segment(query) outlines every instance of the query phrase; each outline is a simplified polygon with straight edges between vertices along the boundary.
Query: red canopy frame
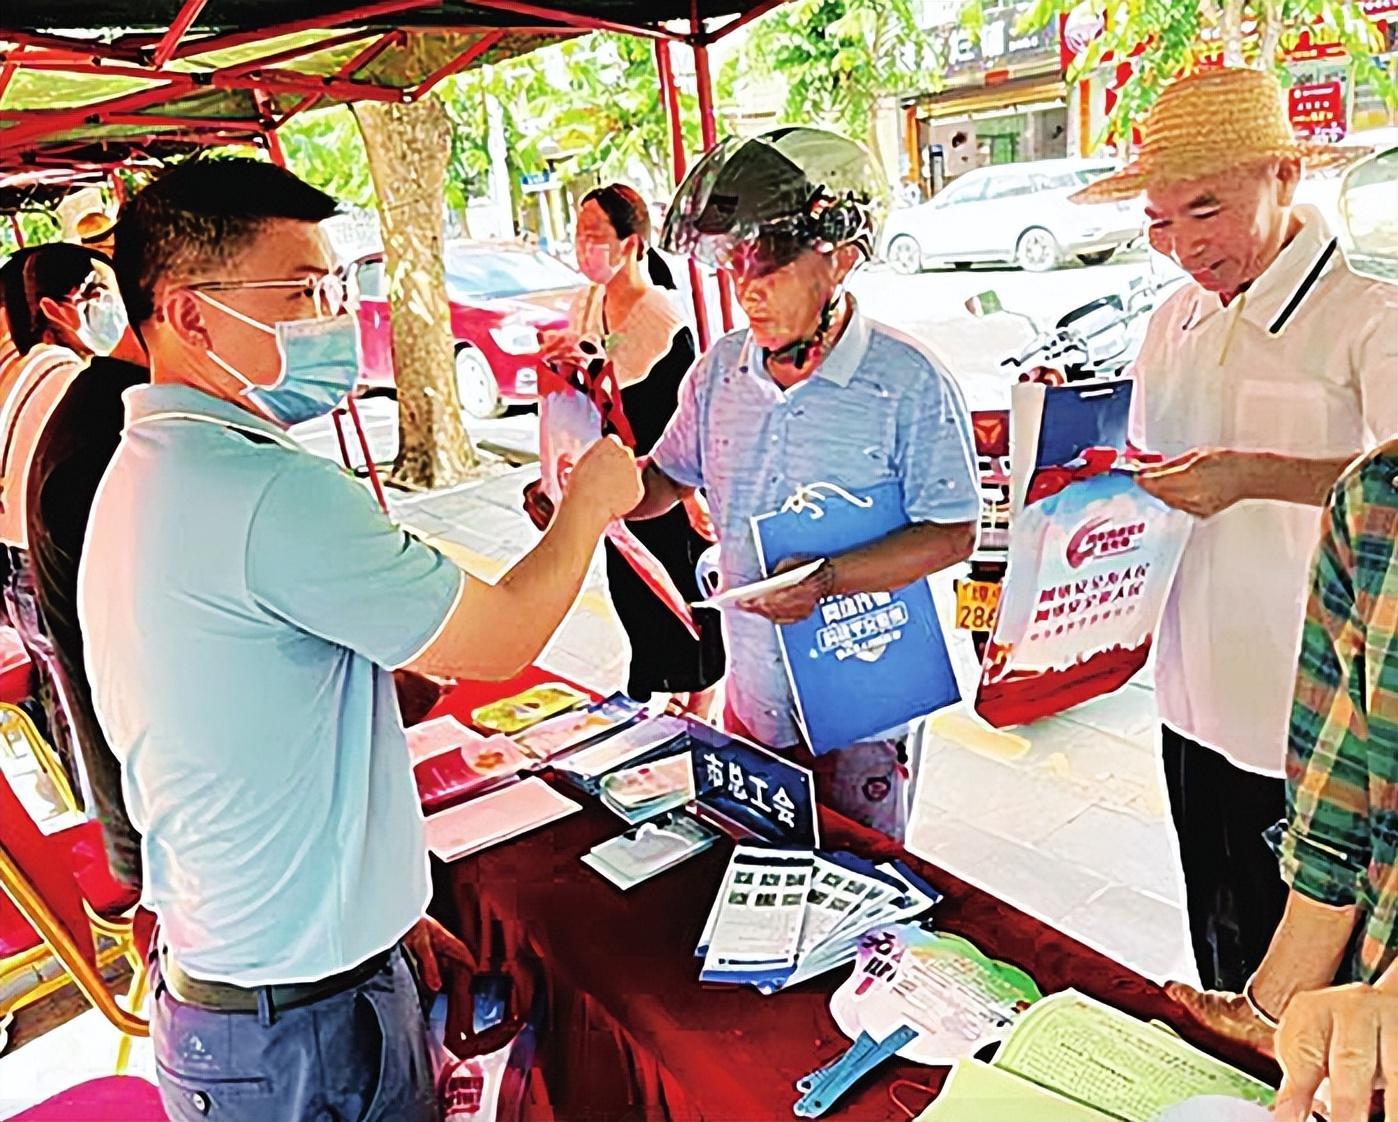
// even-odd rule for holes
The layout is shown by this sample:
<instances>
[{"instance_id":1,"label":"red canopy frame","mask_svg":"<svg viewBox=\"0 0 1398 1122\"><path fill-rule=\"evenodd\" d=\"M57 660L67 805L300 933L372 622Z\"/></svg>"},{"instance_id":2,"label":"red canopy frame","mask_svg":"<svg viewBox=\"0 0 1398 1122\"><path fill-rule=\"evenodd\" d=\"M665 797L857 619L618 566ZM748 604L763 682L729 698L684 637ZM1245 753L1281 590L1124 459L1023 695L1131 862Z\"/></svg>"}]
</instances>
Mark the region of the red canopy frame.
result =
<instances>
[{"instance_id":1,"label":"red canopy frame","mask_svg":"<svg viewBox=\"0 0 1398 1122\"><path fill-rule=\"evenodd\" d=\"M89 151L98 141L64 143L58 138L90 121L151 128L149 133L119 137L120 148L174 140L204 145L249 144L265 148L271 161L286 166L278 128L327 98L410 103L428 94L438 83L470 67L511 33L574 35L604 30L654 40L660 91L668 120L675 185L682 181L687 164L680 105L670 51L671 43L685 43L693 49L703 152L716 144L717 130L708 46L779 6L785 0L764 0L710 31L696 0L691 0L687 34L662 26L630 23L561 10L523 0L472 0L473 6L521 17L519 25L507 27L445 26L352 28L439 6L440 0L374 0L339 12L226 33L190 34L209 0L185 0L169 28L160 35L127 35L112 42L21 30L0 33L17 48L0 54L0 96L20 69L146 79L157 84L86 106L16 113L0 111L0 119L18 122L0 133L5 150L32 166L64 166L64 152ZM432 73L405 88L355 78L386 50L403 44L409 34L475 34L476 40ZM174 62L301 32L351 27L337 35L198 74L167 68ZM159 107L209 88L251 91L261 120L255 121L158 112ZM367 39L371 40L333 75L310 74L287 67L300 59ZM691 257L689 270L699 346L705 350L712 341L703 272ZM346 403L377 499L387 509L386 497L353 399ZM726 270L718 271L720 319L725 332L733 327L732 285ZM124 153L105 162L84 161L85 168L114 172L130 160ZM271 93L304 95L278 115ZM349 453L337 411L336 422L342 456L348 467Z\"/></svg>"}]
</instances>

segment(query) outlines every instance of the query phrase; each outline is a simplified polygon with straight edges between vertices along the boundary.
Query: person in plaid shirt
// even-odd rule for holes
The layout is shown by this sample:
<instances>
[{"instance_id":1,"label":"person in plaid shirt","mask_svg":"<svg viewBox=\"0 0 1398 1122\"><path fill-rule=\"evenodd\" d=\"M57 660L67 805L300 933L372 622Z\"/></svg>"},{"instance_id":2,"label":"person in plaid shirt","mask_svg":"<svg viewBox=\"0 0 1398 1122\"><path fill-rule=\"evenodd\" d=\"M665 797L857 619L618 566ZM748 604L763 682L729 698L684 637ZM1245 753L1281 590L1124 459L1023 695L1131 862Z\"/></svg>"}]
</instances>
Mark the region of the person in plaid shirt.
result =
<instances>
[{"instance_id":1,"label":"person in plaid shirt","mask_svg":"<svg viewBox=\"0 0 1398 1122\"><path fill-rule=\"evenodd\" d=\"M1268 833L1290 891L1284 917L1261 965L1240 994L1204 993L1173 983L1169 992L1209 1026L1270 1051L1275 1022L1294 995L1347 979L1398 992L1398 770L1398 440L1391 440L1356 462L1338 482L1328 503L1321 543L1314 562L1291 717L1287 763L1287 817Z\"/></svg>"}]
</instances>

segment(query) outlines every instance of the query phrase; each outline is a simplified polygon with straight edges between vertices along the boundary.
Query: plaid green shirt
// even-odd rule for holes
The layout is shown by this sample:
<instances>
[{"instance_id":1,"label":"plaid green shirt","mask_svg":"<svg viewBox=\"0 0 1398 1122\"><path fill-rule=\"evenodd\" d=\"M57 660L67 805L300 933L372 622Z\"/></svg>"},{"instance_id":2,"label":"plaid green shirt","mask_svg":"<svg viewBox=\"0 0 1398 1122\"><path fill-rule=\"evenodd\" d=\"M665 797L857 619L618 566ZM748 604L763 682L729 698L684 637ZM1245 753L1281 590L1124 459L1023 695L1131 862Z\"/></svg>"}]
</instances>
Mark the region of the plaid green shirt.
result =
<instances>
[{"instance_id":1,"label":"plaid green shirt","mask_svg":"<svg viewBox=\"0 0 1398 1122\"><path fill-rule=\"evenodd\" d=\"M1398 441L1391 441L1350 467L1332 493L1314 569L1296 681L1287 763L1287 818L1273 834L1284 879L1295 890L1326 905L1359 905L1361 925L1352 976L1373 982L1398 954L1398 545Z\"/></svg>"}]
</instances>

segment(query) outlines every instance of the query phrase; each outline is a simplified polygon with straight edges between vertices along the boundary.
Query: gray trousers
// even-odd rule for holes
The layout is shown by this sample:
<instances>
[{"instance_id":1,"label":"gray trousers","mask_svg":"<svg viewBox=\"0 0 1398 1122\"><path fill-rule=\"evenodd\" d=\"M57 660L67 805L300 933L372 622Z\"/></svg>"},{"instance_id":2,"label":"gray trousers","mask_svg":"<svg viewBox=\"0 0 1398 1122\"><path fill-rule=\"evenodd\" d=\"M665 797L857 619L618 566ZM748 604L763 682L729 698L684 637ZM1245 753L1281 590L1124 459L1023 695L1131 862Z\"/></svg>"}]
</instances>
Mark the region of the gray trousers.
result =
<instances>
[{"instance_id":1,"label":"gray trousers","mask_svg":"<svg viewBox=\"0 0 1398 1122\"><path fill-rule=\"evenodd\" d=\"M177 1001L159 977L158 962L152 961L153 1002L151 1028L160 1091L167 1114L176 1122L197 1122L204 1119L232 1122L437 1122L439 1113L423 1015L413 978L401 951L395 950L383 970L358 986L309 1005L268 1014L217 1012Z\"/></svg>"}]
</instances>

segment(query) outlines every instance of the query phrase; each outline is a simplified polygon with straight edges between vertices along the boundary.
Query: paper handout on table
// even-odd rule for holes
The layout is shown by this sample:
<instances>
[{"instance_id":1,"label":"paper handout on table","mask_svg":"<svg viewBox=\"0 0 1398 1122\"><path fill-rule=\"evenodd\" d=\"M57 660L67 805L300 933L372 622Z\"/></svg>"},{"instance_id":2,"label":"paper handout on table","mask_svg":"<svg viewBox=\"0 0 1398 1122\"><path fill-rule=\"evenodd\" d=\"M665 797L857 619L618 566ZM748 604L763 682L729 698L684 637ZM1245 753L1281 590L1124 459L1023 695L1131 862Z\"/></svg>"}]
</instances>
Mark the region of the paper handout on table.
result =
<instances>
[{"instance_id":1,"label":"paper handout on table","mask_svg":"<svg viewBox=\"0 0 1398 1122\"><path fill-rule=\"evenodd\" d=\"M1018 1013L1040 999L1042 993L1030 975L1007 963L991 959L970 942L954 935L929 931L919 925L906 923L872 930L860 941L857 964L850 977L832 996L831 1012L841 1031L854 1040L862 1031L880 1040L905 1023L919 1032L899 1053L918 1063L941 1065L971 1056L984 1045L1006 1038Z\"/></svg>"},{"instance_id":2,"label":"paper handout on table","mask_svg":"<svg viewBox=\"0 0 1398 1122\"><path fill-rule=\"evenodd\" d=\"M428 817L424 823L428 849L442 860L451 861L471 854L581 810L580 804L558 793L536 776L481 796L472 801Z\"/></svg>"},{"instance_id":3,"label":"paper handout on table","mask_svg":"<svg viewBox=\"0 0 1398 1122\"><path fill-rule=\"evenodd\" d=\"M689 753L682 753L635 767L614 772L604 777L601 783L601 799L607 808L625 820L634 824L683 805L694 797Z\"/></svg>"},{"instance_id":4,"label":"paper handout on table","mask_svg":"<svg viewBox=\"0 0 1398 1122\"><path fill-rule=\"evenodd\" d=\"M405 732L410 758L414 764L452 749L486 740L484 736L460 722L456 717L448 715L408 727Z\"/></svg>"},{"instance_id":5,"label":"paper handout on table","mask_svg":"<svg viewBox=\"0 0 1398 1122\"><path fill-rule=\"evenodd\" d=\"M1202 1052L1159 1026L1151 1025L1069 989L1038 1002L1022 1016L994 1061L995 1067L1093 1109L1118 1122L1153 1122L1169 1109L1201 1096L1217 1096L1270 1107L1275 1094L1271 1088L1229 1065Z\"/></svg>"},{"instance_id":6,"label":"paper handout on table","mask_svg":"<svg viewBox=\"0 0 1398 1122\"><path fill-rule=\"evenodd\" d=\"M1075 1102L1001 1070L973 1059L958 1061L934 1102L917 1118L915 1122L1112 1122L1110 1116Z\"/></svg>"},{"instance_id":7,"label":"paper handout on table","mask_svg":"<svg viewBox=\"0 0 1398 1122\"><path fill-rule=\"evenodd\" d=\"M824 563L824 559L817 559L794 567L784 572L761 580L720 592L704 600L694 603L695 607L724 609L736 606L739 602L794 586L815 572Z\"/></svg>"},{"instance_id":8,"label":"paper handout on table","mask_svg":"<svg viewBox=\"0 0 1398 1122\"><path fill-rule=\"evenodd\" d=\"M683 736L687 728L685 721L679 717L661 715L643 720L608 737L596 745L582 749L559 761L557 768L583 778L596 778Z\"/></svg>"},{"instance_id":9,"label":"paper handout on table","mask_svg":"<svg viewBox=\"0 0 1398 1122\"><path fill-rule=\"evenodd\" d=\"M529 769L533 764L510 738L500 734L484 738L458 725L467 736L464 741L414 764L414 778L424 812L430 814L451 804L511 782L516 774ZM433 736L434 740L446 739L444 731Z\"/></svg>"},{"instance_id":10,"label":"paper handout on table","mask_svg":"<svg viewBox=\"0 0 1398 1122\"><path fill-rule=\"evenodd\" d=\"M521 750L536 761L545 761L624 726L635 719L643 709L642 704L620 693L580 710L565 713L535 726L515 738Z\"/></svg>"},{"instance_id":11,"label":"paper handout on table","mask_svg":"<svg viewBox=\"0 0 1398 1122\"><path fill-rule=\"evenodd\" d=\"M849 853L823 853L806 850L755 850L762 853L801 854L811 860L811 877L800 921L799 938L790 970L764 972L760 977L715 979L733 982L748 982L767 995L817 976L856 958L860 942L871 927L923 914L941 899L941 895L897 861L877 865ZM745 891L738 885L729 886L726 878L702 932L696 955L704 959L710 955L725 904L735 892Z\"/></svg>"},{"instance_id":12,"label":"paper handout on table","mask_svg":"<svg viewBox=\"0 0 1398 1122\"><path fill-rule=\"evenodd\" d=\"M780 851L739 845L734 851L721 885L717 916L700 975L701 981L726 983L779 984L793 971L798 958L807 894L811 882L814 860L810 851Z\"/></svg>"},{"instance_id":13,"label":"paper handout on table","mask_svg":"<svg viewBox=\"0 0 1398 1122\"><path fill-rule=\"evenodd\" d=\"M471 721L479 728L508 735L514 735L551 717L586 703L588 699L586 695L562 682L549 682L536 685L514 696L497 700L473 710Z\"/></svg>"},{"instance_id":14,"label":"paper handout on table","mask_svg":"<svg viewBox=\"0 0 1398 1122\"><path fill-rule=\"evenodd\" d=\"M686 814L675 812L656 820L646 822L622 835L599 844L581 858L583 862L621 889L627 890L711 847L720 835L716 829Z\"/></svg>"}]
</instances>

